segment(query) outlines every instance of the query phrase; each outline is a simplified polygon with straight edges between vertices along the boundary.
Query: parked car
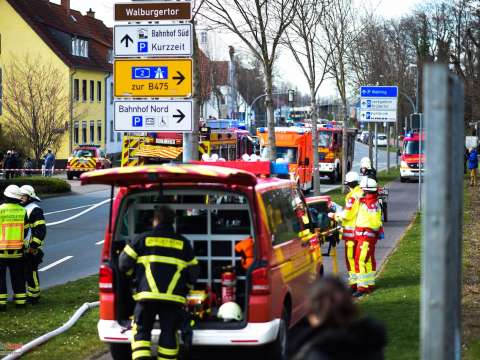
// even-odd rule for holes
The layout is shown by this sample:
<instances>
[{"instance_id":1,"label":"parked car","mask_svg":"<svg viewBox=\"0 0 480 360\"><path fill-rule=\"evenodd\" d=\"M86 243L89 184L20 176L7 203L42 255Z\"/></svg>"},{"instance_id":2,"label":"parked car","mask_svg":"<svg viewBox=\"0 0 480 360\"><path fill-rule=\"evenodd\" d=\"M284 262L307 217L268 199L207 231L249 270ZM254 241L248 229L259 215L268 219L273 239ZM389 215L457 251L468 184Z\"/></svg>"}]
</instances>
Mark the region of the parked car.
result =
<instances>
[{"instance_id":1,"label":"parked car","mask_svg":"<svg viewBox=\"0 0 480 360\"><path fill-rule=\"evenodd\" d=\"M378 140L375 139L375 135L373 135L373 146L375 146L378 142L378 146L381 147L386 147L388 144L388 139L387 135L382 133L378 133L377 136Z\"/></svg>"},{"instance_id":2,"label":"parked car","mask_svg":"<svg viewBox=\"0 0 480 360\"><path fill-rule=\"evenodd\" d=\"M368 138L368 136L369 132L367 131L363 131L357 135L357 140L363 143L365 143Z\"/></svg>"},{"instance_id":3,"label":"parked car","mask_svg":"<svg viewBox=\"0 0 480 360\"><path fill-rule=\"evenodd\" d=\"M128 240L151 228L151 218L155 206L167 205L176 211L175 229L191 241L201 268L201 275L194 289L209 298L207 316L197 320L193 329L192 346L257 347L273 359L286 359L287 331L305 317L307 293L313 283L323 272L321 257L315 255L315 243L318 249L318 240L302 194L294 181L287 179L256 177L260 173L245 171L245 161L240 168L233 168L235 162L222 162L209 165L184 164L174 165L157 165L108 169L85 173L81 177L82 184L103 184L121 186L113 202L102 252L99 277L100 303L98 330L100 339L109 344L113 359L131 358L129 339L131 335L131 317L133 312L132 287L128 276L118 270L118 257ZM233 266L237 278L235 298L244 315L241 321L224 322L216 317L222 294L221 275L224 266ZM254 240L254 262L246 272L240 265L240 257L234 250L237 242L248 237ZM251 166L264 167L266 162L254 162Z\"/></svg>"},{"instance_id":4,"label":"parked car","mask_svg":"<svg viewBox=\"0 0 480 360\"><path fill-rule=\"evenodd\" d=\"M72 154L68 159L67 166L67 176L68 180L72 180L75 177L79 177L83 172L92 171L96 169L103 169L111 167L111 162L107 157L104 150L97 145L90 145L80 145L74 148Z\"/></svg>"}]
</instances>

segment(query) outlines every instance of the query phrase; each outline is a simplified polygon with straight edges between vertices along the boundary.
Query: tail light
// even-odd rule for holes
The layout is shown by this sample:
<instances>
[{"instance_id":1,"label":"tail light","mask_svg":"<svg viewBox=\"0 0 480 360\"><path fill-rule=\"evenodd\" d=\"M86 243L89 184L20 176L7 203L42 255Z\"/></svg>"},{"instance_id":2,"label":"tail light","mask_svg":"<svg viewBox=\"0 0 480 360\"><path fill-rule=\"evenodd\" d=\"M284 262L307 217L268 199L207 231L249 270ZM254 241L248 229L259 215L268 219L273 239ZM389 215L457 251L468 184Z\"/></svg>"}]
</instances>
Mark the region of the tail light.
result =
<instances>
[{"instance_id":1,"label":"tail light","mask_svg":"<svg viewBox=\"0 0 480 360\"><path fill-rule=\"evenodd\" d=\"M268 267L262 267L256 269L252 271L251 276L252 291L252 295L264 295L269 294L271 289L269 271Z\"/></svg>"},{"instance_id":2,"label":"tail light","mask_svg":"<svg viewBox=\"0 0 480 360\"><path fill-rule=\"evenodd\" d=\"M100 267L99 274L99 288L100 292L106 293L110 293L113 292L113 270L108 266L104 264L103 263Z\"/></svg>"}]
</instances>

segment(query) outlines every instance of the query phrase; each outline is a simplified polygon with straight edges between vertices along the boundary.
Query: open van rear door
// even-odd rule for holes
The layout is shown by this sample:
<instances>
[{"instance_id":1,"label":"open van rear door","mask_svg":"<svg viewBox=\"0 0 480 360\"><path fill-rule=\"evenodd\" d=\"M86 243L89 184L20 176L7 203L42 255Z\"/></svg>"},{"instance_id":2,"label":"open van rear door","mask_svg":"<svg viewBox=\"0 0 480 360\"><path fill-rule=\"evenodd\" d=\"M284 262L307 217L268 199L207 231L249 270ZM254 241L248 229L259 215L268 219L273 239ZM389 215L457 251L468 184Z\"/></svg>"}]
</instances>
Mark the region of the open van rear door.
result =
<instances>
[{"instance_id":1,"label":"open van rear door","mask_svg":"<svg viewBox=\"0 0 480 360\"><path fill-rule=\"evenodd\" d=\"M160 183L209 183L246 186L254 186L258 183L255 175L246 171L224 167L186 164L180 164L176 165L168 164L163 165L152 165L133 167L125 167L113 168L89 172L82 174L80 179L82 185L91 184L101 184L127 187L133 185L139 185Z\"/></svg>"}]
</instances>

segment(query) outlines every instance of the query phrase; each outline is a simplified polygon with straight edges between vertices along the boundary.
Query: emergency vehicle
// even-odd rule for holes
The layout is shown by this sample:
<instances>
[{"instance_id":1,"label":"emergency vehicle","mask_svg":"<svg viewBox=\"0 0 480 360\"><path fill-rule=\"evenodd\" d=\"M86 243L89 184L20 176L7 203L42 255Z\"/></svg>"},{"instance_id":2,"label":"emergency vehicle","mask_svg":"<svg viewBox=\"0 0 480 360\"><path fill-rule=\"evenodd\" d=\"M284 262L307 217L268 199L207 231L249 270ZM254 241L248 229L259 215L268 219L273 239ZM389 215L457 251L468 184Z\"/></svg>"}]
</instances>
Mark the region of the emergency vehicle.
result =
<instances>
[{"instance_id":1,"label":"emergency vehicle","mask_svg":"<svg viewBox=\"0 0 480 360\"><path fill-rule=\"evenodd\" d=\"M175 230L190 240L201 268L201 273L192 295L192 315L196 320L191 340L193 346L257 347L259 351L267 350L265 358L286 359L287 331L306 316L307 291L323 272L323 266L315 248L319 243L302 194L293 180L268 177L275 171L269 162L242 163L236 162L218 162L211 165L200 164L151 165L132 168L115 168L83 174L81 178L82 184L107 184L113 187L120 187L113 201L103 247L99 275L100 305L98 328L100 339L109 344L114 360L130 357L131 318L134 307L131 283L128 276L118 270L118 256L128 240L151 228L151 218L155 207L165 205L176 211ZM237 320L224 322L217 315L224 291L240 306L242 313ZM235 244L248 238L253 240L253 262L247 270L242 268L240 255L235 252ZM229 284L222 283L224 268L228 268ZM234 167L245 168L254 167L254 172L241 170ZM232 281L232 268L236 275L236 281Z\"/></svg>"},{"instance_id":2,"label":"emergency vehicle","mask_svg":"<svg viewBox=\"0 0 480 360\"><path fill-rule=\"evenodd\" d=\"M421 164L421 170L423 175L424 170L423 166L425 161L424 150L424 134L415 133L409 134L403 139L403 144L400 157L401 164L400 169L400 178L401 182L405 182L411 180L418 179L419 175L419 161Z\"/></svg>"},{"instance_id":3,"label":"emergency vehicle","mask_svg":"<svg viewBox=\"0 0 480 360\"><path fill-rule=\"evenodd\" d=\"M288 163L290 171L298 181L299 185L305 191L313 190L313 171L314 167L312 149L312 133L311 128L305 127L275 127L277 159ZM342 127L330 124L325 126L321 125L318 126L319 148L318 146L319 158L318 168L321 175L329 177L332 183L341 180L342 152ZM347 172L351 169L354 157L355 137L356 129L348 129L347 154ZM266 158L268 141L268 130L265 128L258 128L257 133L260 140L260 145L263 158Z\"/></svg>"},{"instance_id":4,"label":"emergency vehicle","mask_svg":"<svg viewBox=\"0 0 480 360\"><path fill-rule=\"evenodd\" d=\"M67 163L67 176L68 180L72 180L75 177L79 177L83 172L90 171L98 169L103 169L111 167L111 162L106 156L105 151L101 149L98 145L80 145L73 149L72 156L68 158Z\"/></svg>"}]
</instances>

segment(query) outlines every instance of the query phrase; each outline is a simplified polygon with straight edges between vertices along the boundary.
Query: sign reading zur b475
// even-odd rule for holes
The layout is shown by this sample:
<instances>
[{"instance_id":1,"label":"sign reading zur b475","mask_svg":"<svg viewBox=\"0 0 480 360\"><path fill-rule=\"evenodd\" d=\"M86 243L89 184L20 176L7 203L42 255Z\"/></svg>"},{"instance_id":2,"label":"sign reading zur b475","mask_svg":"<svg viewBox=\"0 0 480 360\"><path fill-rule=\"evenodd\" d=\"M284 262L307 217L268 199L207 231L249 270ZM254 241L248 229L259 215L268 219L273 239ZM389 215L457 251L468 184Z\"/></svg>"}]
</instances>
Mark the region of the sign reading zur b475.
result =
<instances>
[{"instance_id":1,"label":"sign reading zur b475","mask_svg":"<svg viewBox=\"0 0 480 360\"><path fill-rule=\"evenodd\" d=\"M192 59L179 59L147 60L143 59L141 60L116 60L114 64L114 97L189 97L192 93Z\"/></svg>"}]
</instances>

